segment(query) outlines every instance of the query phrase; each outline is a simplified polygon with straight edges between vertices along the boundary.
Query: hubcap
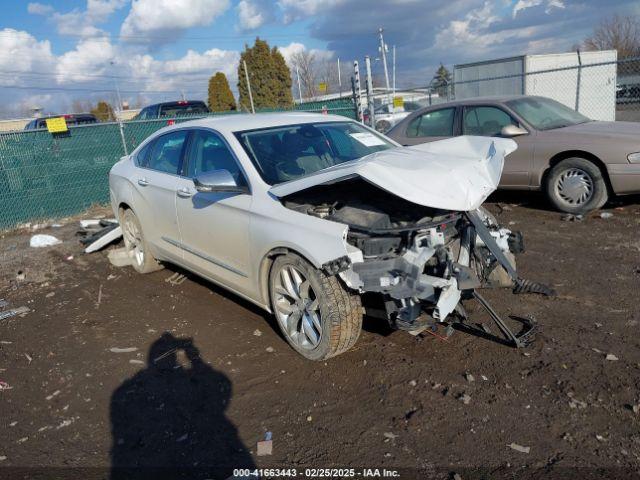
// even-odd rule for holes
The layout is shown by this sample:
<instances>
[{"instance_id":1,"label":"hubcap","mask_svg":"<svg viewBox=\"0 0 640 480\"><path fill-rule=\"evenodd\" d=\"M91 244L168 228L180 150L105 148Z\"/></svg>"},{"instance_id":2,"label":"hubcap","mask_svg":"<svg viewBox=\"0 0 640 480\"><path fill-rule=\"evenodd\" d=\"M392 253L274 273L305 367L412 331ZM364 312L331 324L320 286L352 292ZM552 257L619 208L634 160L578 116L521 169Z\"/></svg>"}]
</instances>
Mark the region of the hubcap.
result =
<instances>
[{"instance_id":1,"label":"hubcap","mask_svg":"<svg viewBox=\"0 0 640 480\"><path fill-rule=\"evenodd\" d=\"M317 347L322 337L322 323L319 305L316 295L308 280L299 269L291 265L284 265L276 276L274 288L274 304L276 316L288 338L295 344L302 348L311 350Z\"/></svg>"},{"instance_id":2,"label":"hubcap","mask_svg":"<svg viewBox=\"0 0 640 480\"><path fill-rule=\"evenodd\" d=\"M593 195L593 181L589 174L582 170L577 168L572 168L563 172L559 177L555 186L557 194L562 200L571 205L582 205L588 202Z\"/></svg>"},{"instance_id":3,"label":"hubcap","mask_svg":"<svg viewBox=\"0 0 640 480\"><path fill-rule=\"evenodd\" d=\"M144 261L144 255L143 244L140 230L135 222L128 216L124 224L123 235L125 240L125 244L130 254L132 254L134 259L138 265L142 265Z\"/></svg>"}]
</instances>

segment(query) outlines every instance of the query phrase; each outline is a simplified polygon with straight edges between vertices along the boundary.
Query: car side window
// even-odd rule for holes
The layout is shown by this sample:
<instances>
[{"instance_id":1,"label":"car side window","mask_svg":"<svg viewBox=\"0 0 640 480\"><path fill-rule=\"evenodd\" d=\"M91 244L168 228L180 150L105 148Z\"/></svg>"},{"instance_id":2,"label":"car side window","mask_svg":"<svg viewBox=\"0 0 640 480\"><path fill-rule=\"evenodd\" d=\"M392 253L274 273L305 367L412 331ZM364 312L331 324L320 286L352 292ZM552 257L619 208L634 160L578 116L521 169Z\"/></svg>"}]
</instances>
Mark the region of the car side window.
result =
<instances>
[{"instance_id":1,"label":"car side window","mask_svg":"<svg viewBox=\"0 0 640 480\"><path fill-rule=\"evenodd\" d=\"M476 107L465 107L464 111L462 131L463 135L492 136L498 136L504 126L512 124L517 125L518 123L511 118L511 116L501 109L496 107L486 106L480 106Z\"/></svg>"},{"instance_id":2,"label":"car side window","mask_svg":"<svg viewBox=\"0 0 640 480\"><path fill-rule=\"evenodd\" d=\"M151 141L144 146L138 153L135 158L135 162L137 166L142 167L148 167L149 155L153 147L154 143L155 142Z\"/></svg>"},{"instance_id":3,"label":"car side window","mask_svg":"<svg viewBox=\"0 0 640 480\"><path fill-rule=\"evenodd\" d=\"M172 174L177 174L179 169L182 152L187 136L187 130L182 130L165 134L156 139L153 144L146 166L151 169Z\"/></svg>"},{"instance_id":4,"label":"car side window","mask_svg":"<svg viewBox=\"0 0 640 480\"><path fill-rule=\"evenodd\" d=\"M406 137L440 137L453 136L455 108L447 108L433 111L418 116L412 120L407 128L406 133Z\"/></svg>"},{"instance_id":5,"label":"car side window","mask_svg":"<svg viewBox=\"0 0 640 480\"><path fill-rule=\"evenodd\" d=\"M193 130L193 132L187 156L188 165L187 172L187 177L194 178L203 173L218 170L227 170L234 178L239 186L247 186L247 182L243 173L237 161L226 144L219 135L213 132L204 130Z\"/></svg>"}]
</instances>

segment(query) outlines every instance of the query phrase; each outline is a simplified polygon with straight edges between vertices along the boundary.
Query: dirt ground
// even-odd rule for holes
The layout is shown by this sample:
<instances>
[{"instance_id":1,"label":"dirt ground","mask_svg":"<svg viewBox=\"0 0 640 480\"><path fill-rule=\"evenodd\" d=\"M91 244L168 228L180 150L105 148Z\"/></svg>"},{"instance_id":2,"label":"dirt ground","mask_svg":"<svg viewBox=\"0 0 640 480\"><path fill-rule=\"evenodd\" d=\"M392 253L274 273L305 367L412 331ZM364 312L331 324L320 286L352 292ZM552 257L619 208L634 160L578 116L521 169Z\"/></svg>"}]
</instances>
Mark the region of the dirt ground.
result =
<instances>
[{"instance_id":1,"label":"dirt ground","mask_svg":"<svg viewBox=\"0 0 640 480\"><path fill-rule=\"evenodd\" d=\"M559 296L514 295L506 291L487 291L486 296L501 315L516 314L536 319L540 329L532 346L517 350L458 331L448 339L390 331L376 319L365 319L365 328L354 350L323 363L306 361L286 345L271 317L237 297L192 276L175 285L165 281L176 271L173 267L145 276L109 264L106 251L84 256L76 236L77 220L39 230L65 240L61 245L42 249L29 248L30 229L7 233L0 240L0 298L9 302L8 308L28 306L30 313L0 321L0 452L0 478L163 478L227 478L234 467L285 468L297 471L263 472L263 478L284 472L299 477L335 473L304 469L355 468L354 476L363 476L363 468L398 469L399 478L635 478L640 470L640 341L637 335L640 318L640 204L636 198L606 208L614 217L603 219L596 213L579 222L564 220L533 195L518 194L496 198L487 205L507 227L524 231L527 251L518 257L520 276L553 285ZM257 456L257 444L268 432L273 434L273 454ZM131 471L112 469L112 464L163 468ZM472 318L479 322L487 318L469 302ZM349 478L350 471L336 473Z\"/></svg>"}]
</instances>

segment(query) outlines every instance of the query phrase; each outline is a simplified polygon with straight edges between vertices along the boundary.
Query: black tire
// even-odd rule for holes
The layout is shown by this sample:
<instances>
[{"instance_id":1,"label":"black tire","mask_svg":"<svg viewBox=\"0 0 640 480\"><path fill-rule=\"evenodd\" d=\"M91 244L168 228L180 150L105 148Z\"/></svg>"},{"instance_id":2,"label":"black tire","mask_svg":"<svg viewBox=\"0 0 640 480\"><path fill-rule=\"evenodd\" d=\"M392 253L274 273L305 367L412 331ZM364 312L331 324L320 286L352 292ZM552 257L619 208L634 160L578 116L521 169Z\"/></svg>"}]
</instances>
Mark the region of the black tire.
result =
<instances>
[{"instance_id":1,"label":"black tire","mask_svg":"<svg viewBox=\"0 0 640 480\"><path fill-rule=\"evenodd\" d=\"M144 274L153 272L165 268L152 255L144 236L140 223L134 212L130 209L126 209L121 212L120 224L122 228L125 247L131 258L131 264L138 273Z\"/></svg>"},{"instance_id":2,"label":"black tire","mask_svg":"<svg viewBox=\"0 0 640 480\"><path fill-rule=\"evenodd\" d=\"M592 162L583 158L574 157L563 160L553 167L547 176L544 187L546 195L553 206L560 211L573 214L582 214L602 207L608 201L608 194L607 185L602 171ZM579 184L578 194L571 195L571 185L566 184L572 181Z\"/></svg>"},{"instance_id":3,"label":"black tire","mask_svg":"<svg viewBox=\"0 0 640 480\"><path fill-rule=\"evenodd\" d=\"M355 344L361 332L363 315L360 296L347 290L336 276L330 276L317 269L307 261L296 254L288 253L275 259L270 271L269 280L269 288L271 305L278 324L285 338L292 348L309 360L321 361L345 352ZM309 283L313 299L317 300L320 315L321 333L318 344L314 346L310 344L304 347L288 333L283 314L277 308L277 303L282 301L282 295L278 294L278 285L282 270L294 267ZM295 330L302 330L302 316Z\"/></svg>"}]
</instances>

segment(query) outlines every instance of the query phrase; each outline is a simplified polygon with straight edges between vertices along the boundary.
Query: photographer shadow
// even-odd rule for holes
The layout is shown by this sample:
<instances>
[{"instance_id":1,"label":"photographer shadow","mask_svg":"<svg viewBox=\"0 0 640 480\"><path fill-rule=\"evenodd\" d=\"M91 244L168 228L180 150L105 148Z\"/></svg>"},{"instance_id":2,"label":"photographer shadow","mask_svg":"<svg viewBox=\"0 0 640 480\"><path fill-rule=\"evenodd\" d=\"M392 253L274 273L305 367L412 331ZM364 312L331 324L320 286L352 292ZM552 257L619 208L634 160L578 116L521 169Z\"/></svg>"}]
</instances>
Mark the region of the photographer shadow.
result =
<instances>
[{"instance_id":1,"label":"photographer shadow","mask_svg":"<svg viewBox=\"0 0 640 480\"><path fill-rule=\"evenodd\" d=\"M251 455L238 437L236 427L225 417L225 410L231 398L232 385L228 377L212 368L203 361L192 339L175 337L165 332L149 349L147 367L118 387L112 395L110 412L112 432L111 465L111 480L201 478L227 479L236 468L255 468Z\"/></svg>"}]
</instances>

